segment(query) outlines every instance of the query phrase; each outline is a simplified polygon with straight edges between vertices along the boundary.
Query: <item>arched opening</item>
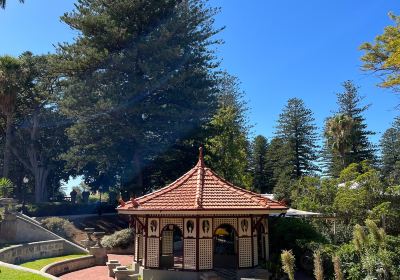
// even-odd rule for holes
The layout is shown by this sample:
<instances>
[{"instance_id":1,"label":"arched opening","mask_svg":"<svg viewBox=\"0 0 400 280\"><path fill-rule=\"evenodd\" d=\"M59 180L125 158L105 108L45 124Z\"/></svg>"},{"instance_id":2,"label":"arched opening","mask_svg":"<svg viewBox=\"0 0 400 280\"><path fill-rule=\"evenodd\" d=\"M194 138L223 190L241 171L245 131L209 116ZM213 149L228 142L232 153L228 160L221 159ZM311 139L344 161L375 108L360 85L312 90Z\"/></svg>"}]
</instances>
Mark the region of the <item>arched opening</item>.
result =
<instances>
[{"instance_id":1,"label":"arched opening","mask_svg":"<svg viewBox=\"0 0 400 280\"><path fill-rule=\"evenodd\" d=\"M266 254L265 237L265 228L263 224L262 223L258 223L260 224L257 227L257 239L258 257L259 263L265 261Z\"/></svg>"},{"instance_id":2,"label":"arched opening","mask_svg":"<svg viewBox=\"0 0 400 280\"><path fill-rule=\"evenodd\" d=\"M215 230L213 238L214 240L214 268L231 268L235 269L237 266L237 235L234 227L228 224L222 224Z\"/></svg>"},{"instance_id":3,"label":"arched opening","mask_svg":"<svg viewBox=\"0 0 400 280\"><path fill-rule=\"evenodd\" d=\"M178 226L171 224L164 226L161 232L160 257L160 267L169 269L171 268L182 269L183 265L183 235L181 230Z\"/></svg>"}]
</instances>

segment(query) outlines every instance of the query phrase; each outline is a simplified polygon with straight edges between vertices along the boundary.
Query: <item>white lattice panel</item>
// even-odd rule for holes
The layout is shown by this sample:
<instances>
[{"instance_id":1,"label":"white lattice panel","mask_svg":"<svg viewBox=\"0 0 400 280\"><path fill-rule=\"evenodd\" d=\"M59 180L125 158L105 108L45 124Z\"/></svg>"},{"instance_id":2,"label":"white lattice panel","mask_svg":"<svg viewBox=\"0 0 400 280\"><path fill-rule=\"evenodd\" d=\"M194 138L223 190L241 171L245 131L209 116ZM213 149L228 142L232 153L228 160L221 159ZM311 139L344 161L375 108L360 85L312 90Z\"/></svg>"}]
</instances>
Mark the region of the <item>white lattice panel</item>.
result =
<instances>
[{"instance_id":1,"label":"white lattice panel","mask_svg":"<svg viewBox=\"0 0 400 280\"><path fill-rule=\"evenodd\" d=\"M257 236L256 236L254 237L253 238L254 246L253 251L254 249L254 256L253 254L254 261L254 265L257 266L258 264L258 251Z\"/></svg>"},{"instance_id":2,"label":"white lattice panel","mask_svg":"<svg viewBox=\"0 0 400 280\"><path fill-rule=\"evenodd\" d=\"M196 240L194 239L184 239L184 269L189 269L193 270L196 269Z\"/></svg>"},{"instance_id":3,"label":"white lattice panel","mask_svg":"<svg viewBox=\"0 0 400 280\"><path fill-rule=\"evenodd\" d=\"M239 238L239 267L251 267L252 265L252 254L253 254L251 246L251 237L246 237L244 238Z\"/></svg>"},{"instance_id":4,"label":"white lattice panel","mask_svg":"<svg viewBox=\"0 0 400 280\"><path fill-rule=\"evenodd\" d=\"M213 267L213 240L211 239L200 239L199 242L199 269L212 269Z\"/></svg>"},{"instance_id":5,"label":"white lattice panel","mask_svg":"<svg viewBox=\"0 0 400 280\"><path fill-rule=\"evenodd\" d=\"M213 228L213 232L215 232L215 231L220 225L224 224L228 224L234 227L237 232L237 219L235 218L215 218L214 221Z\"/></svg>"},{"instance_id":6,"label":"white lattice panel","mask_svg":"<svg viewBox=\"0 0 400 280\"><path fill-rule=\"evenodd\" d=\"M163 230L165 226L170 224L178 226L181 230L183 233L183 219L177 218L161 218L161 225L160 229Z\"/></svg>"},{"instance_id":7,"label":"white lattice panel","mask_svg":"<svg viewBox=\"0 0 400 280\"><path fill-rule=\"evenodd\" d=\"M159 238L148 238L147 251L147 266L150 267L156 268L159 267Z\"/></svg>"},{"instance_id":8,"label":"white lattice panel","mask_svg":"<svg viewBox=\"0 0 400 280\"><path fill-rule=\"evenodd\" d=\"M172 255L173 253L173 231L163 231L162 236L162 255Z\"/></svg>"}]
</instances>

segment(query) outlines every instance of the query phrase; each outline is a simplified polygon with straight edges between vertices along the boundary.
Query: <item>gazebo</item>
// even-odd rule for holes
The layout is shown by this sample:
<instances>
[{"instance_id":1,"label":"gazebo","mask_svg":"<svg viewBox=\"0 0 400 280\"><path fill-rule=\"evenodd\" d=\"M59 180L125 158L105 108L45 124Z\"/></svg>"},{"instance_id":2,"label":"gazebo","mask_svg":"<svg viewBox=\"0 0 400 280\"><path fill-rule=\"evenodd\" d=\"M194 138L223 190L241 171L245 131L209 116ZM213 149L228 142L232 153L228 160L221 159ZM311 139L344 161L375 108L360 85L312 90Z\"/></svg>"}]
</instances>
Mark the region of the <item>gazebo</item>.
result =
<instances>
[{"instance_id":1,"label":"gazebo","mask_svg":"<svg viewBox=\"0 0 400 280\"><path fill-rule=\"evenodd\" d=\"M250 268L257 266L260 260L268 260L269 256L268 231L268 215L285 213L288 209L285 205L256 193L235 186L220 177L204 165L201 147L198 163L184 175L172 183L165 187L143 196L126 202L121 201L121 205L117 209L119 214L129 215L135 232L135 241L134 262L135 266L140 265L142 269L149 270L170 269L195 272L222 267L231 269Z\"/></svg>"}]
</instances>

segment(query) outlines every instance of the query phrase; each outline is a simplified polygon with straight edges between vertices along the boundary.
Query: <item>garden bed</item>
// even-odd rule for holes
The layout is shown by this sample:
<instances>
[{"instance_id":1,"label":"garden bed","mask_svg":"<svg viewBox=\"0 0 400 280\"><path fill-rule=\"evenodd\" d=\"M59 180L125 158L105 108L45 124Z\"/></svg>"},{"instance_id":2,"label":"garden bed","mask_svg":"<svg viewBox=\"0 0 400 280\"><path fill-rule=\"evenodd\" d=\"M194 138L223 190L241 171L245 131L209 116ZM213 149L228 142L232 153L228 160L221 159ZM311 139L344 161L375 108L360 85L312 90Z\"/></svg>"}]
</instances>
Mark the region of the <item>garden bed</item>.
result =
<instances>
[{"instance_id":1,"label":"garden bed","mask_svg":"<svg viewBox=\"0 0 400 280\"><path fill-rule=\"evenodd\" d=\"M69 255L56 257L40 259L33 261L27 262L20 264L20 266L37 270L40 270L49 264L61 261L78 258L88 255L86 254L72 254L74 255Z\"/></svg>"}]
</instances>

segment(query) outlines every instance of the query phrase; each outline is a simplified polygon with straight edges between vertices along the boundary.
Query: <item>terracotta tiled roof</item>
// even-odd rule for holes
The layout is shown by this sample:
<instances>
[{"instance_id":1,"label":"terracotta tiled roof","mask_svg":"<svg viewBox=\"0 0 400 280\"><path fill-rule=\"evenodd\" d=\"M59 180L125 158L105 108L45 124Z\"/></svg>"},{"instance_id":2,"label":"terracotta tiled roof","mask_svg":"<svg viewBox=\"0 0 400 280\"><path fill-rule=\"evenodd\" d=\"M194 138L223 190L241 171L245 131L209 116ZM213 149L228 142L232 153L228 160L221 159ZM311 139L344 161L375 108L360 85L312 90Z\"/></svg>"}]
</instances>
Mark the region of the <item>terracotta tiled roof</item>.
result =
<instances>
[{"instance_id":1,"label":"terracotta tiled roof","mask_svg":"<svg viewBox=\"0 0 400 280\"><path fill-rule=\"evenodd\" d=\"M202 153L200 150L200 155L198 163L189 171L170 185L136 199L139 205L138 207L134 208L131 201L126 202L125 205L121 205L118 209L123 210L132 210L136 211L145 210L222 210L233 209L238 210L242 209L275 210L285 210L288 208L280 203L252 192L235 186L221 178L210 169L204 166Z\"/></svg>"}]
</instances>

